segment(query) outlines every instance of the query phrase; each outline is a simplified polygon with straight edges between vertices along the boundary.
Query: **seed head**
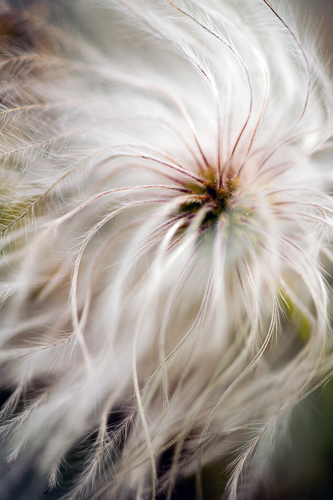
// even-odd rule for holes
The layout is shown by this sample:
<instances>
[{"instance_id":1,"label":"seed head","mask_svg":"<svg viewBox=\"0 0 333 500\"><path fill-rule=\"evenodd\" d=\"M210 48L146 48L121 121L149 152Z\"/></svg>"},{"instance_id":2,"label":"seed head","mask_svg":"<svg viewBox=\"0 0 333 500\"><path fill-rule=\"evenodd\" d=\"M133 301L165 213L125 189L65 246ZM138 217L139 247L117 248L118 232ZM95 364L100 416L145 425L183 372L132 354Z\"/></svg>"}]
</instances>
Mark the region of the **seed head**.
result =
<instances>
[{"instance_id":1,"label":"seed head","mask_svg":"<svg viewBox=\"0 0 333 500\"><path fill-rule=\"evenodd\" d=\"M177 480L196 473L199 497L201 469L222 457L230 464L229 498L254 498L257 481L265 481L275 445L281 443L292 408L331 376L331 294L333 206L329 155L332 145L332 85L318 57L284 3L253 0L222 1L170 0L109 0L105 2L74 1L61 12L61 5L50 5L48 21L23 11L0 10L0 26L12 26L5 36L0 35L1 108L0 113L1 279L0 358L3 387L11 393L0 414L8 461L47 477L50 490L57 487L63 474L69 478L64 498L129 500L133 498L171 498Z\"/></svg>"}]
</instances>

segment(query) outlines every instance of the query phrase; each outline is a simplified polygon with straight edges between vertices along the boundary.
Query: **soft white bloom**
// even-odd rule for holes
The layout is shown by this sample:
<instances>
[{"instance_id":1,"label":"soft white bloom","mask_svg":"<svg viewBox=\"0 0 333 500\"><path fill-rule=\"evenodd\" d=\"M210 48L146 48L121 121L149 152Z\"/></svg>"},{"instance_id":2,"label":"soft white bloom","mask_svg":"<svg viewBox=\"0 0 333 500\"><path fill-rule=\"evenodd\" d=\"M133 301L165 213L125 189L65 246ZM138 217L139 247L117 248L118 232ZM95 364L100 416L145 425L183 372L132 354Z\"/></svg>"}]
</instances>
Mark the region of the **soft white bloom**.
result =
<instances>
[{"instance_id":1,"label":"soft white bloom","mask_svg":"<svg viewBox=\"0 0 333 500\"><path fill-rule=\"evenodd\" d=\"M109 0L102 2L72 2L76 27L45 26L40 20L1 10L8 32L1 50L1 170L1 293L0 329L2 386L13 391L2 411L2 435L6 438L9 461L20 460L21 453L48 474L50 489L60 480L59 471L71 450L80 444L83 457L68 498L89 499L93 497L111 499L153 498L163 491L170 500L176 479L197 472L199 485L201 467L225 455L233 462L229 490L230 498L249 498L256 479L265 477L276 439L280 442L292 407L326 378L332 368L329 309L333 219L332 176L327 152L332 146L332 86L314 51L280 1L271 6L266 0L154 0ZM238 480L245 466L247 483Z\"/></svg>"}]
</instances>

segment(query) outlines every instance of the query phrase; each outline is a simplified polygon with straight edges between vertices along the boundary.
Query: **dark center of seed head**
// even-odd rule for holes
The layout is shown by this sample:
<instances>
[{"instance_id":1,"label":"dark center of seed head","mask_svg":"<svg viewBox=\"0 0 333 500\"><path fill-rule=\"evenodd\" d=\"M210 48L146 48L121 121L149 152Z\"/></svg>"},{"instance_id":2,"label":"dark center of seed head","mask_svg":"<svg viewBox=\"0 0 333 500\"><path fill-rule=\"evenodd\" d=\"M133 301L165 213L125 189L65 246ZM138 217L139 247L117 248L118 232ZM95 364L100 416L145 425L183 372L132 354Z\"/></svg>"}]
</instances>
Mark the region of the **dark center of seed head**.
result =
<instances>
[{"instance_id":1,"label":"dark center of seed head","mask_svg":"<svg viewBox=\"0 0 333 500\"><path fill-rule=\"evenodd\" d=\"M215 181L210 179L205 185L193 184L187 186L191 191L188 200L181 205L179 211L190 219L202 208L206 208L206 212L201 223L201 229L207 229L213 227L218 221L221 215L222 214L231 210L231 200L237 185L237 179L229 179L223 187L217 187Z\"/></svg>"}]
</instances>

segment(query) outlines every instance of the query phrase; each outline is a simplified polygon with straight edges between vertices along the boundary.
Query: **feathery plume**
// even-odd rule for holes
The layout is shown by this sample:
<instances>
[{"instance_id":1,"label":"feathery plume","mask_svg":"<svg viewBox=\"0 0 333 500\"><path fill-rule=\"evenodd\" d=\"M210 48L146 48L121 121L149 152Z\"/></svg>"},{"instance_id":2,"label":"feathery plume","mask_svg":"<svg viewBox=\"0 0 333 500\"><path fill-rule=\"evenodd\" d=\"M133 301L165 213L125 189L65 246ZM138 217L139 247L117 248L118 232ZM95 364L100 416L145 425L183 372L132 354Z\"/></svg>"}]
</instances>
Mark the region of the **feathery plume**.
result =
<instances>
[{"instance_id":1,"label":"feathery plume","mask_svg":"<svg viewBox=\"0 0 333 500\"><path fill-rule=\"evenodd\" d=\"M204 0L109 0L71 4L71 22L56 14L56 5L45 9L44 19L3 7L0 12L1 130L1 216L1 299L0 354L2 386L12 392L1 411L1 435L5 438L8 460L37 467L48 476L49 490L59 485L73 450L80 451L81 462L74 472L65 498L89 499L170 498L178 478L197 473L197 494L200 499L200 470L223 455L230 462L229 498L251 498L257 480L265 477L274 445L282 436L292 408L329 377L332 366L330 330L333 208L331 193L332 175L326 153L332 146L332 86L314 48L308 42L285 4L259 0ZM246 482L239 481L246 467Z\"/></svg>"}]
</instances>

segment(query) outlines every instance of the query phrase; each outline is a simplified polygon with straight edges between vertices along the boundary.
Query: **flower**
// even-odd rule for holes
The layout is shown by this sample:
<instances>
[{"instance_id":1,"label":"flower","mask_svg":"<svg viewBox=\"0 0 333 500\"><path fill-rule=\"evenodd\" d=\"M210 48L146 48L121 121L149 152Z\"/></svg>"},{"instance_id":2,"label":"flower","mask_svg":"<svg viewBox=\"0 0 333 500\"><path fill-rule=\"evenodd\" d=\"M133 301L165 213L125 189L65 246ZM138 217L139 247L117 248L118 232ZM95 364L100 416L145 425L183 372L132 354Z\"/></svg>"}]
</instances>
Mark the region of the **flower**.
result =
<instances>
[{"instance_id":1,"label":"flower","mask_svg":"<svg viewBox=\"0 0 333 500\"><path fill-rule=\"evenodd\" d=\"M7 30L1 53L1 168L2 300L0 336L3 386L12 390L2 410L2 434L6 439L9 463L19 457L23 468L33 463L48 475L50 490L58 484L66 460L74 450L81 450L81 459L67 498L118 498L154 498L159 493L170 499L177 478L197 473L199 486L201 467L225 455L233 467L229 483L230 499L242 496L241 471L247 465L247 499L251 497L250 485L265 476L275 441L279 438L294 405L331 376L330 315L331 230L333 226L332 178L326 154L332 146L332 86L314 50L300 34L293 17L266 1L234 1L158 0L152 5L144 0L112 0L102 3L73 4L73 26L60 26L53 11L48 22L4 9L0 13Z\"/></svg>"}]
</instances>

